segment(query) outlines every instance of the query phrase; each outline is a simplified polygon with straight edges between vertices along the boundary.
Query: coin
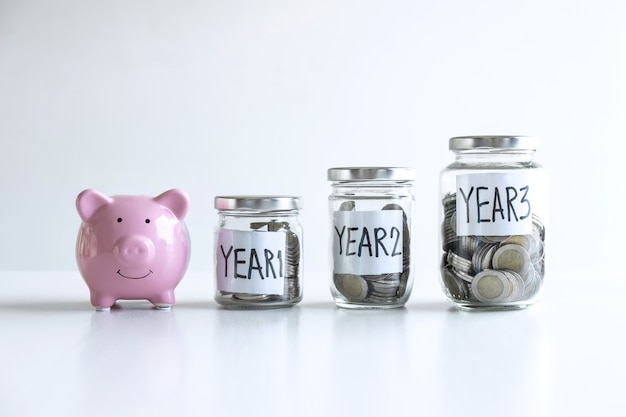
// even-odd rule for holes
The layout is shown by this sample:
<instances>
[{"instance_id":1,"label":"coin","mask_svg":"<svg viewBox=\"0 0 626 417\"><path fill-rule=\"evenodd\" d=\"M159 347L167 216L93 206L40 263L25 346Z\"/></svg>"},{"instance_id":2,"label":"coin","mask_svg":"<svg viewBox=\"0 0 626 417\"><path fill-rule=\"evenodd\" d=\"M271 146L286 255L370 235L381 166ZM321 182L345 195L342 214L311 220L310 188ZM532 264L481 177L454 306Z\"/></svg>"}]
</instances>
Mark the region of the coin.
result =
<instances>
[{"instance_id":1,"label":"coin","mask_svg":"<svg viewBox=\"0 0 626 417\"><path fill-rule=\"evenodd\" d=\"M513 244L506 244L498 248L494 254L492 262L494 269L501 269L514 271L521 275L523 275L527 273L530 266L530 257L527 251L521 246Z\"/></svg>"},{"instance_id":2,"label":"coin","mask_svg":"<svg viewBox=\"0 0 626 417\"><path fill-rule=\"evenodd\" d=\"M367 300L374 300L373 297L384 298L388 301L393 301L397 299L399 290L401 283L401 274L394 274L380 275L378 280L370 280L367 282L369 288Z\"/></svg>"},{"instance_id":3,"label":"coin","mask_svg":"<svg viewBox=\"0 0 626 417\"><path fill-rule=\"evenodd\" d=\"M361 276L353 274L334 274L334 281L335 287L347 300L356 302L361 301L368 295L368 286L366 281Z\"/></svg>"},{"instance_id":4,"label":"coin","mask_svg":"<svg viewBox=\"0 0 626 417\"><path fill-rule=\"evenodd\" d=\"M468 273L463 271L458 270L453 267L451 267L455 275L464 281L470 283L473 281L474 277L474 275Z\"/></svg>"},{"instance_id":5,"label":"coin","mask_svg":"<svg viewBox=\"0 0 626 417\"><path fill-rule=\"evenodd\" d=\"M481 242L473 236L458 236L458 240L454 245L454 251L461 256L467 259L471 259L474 253L480 245Z\"/></svg>"},{"instance_id":6,"label":"coin","mask_svg":"<svg viewBox=\"0 0 626 417\"><path fill-rule=\"evenodd\" d=\"M524 279L520 275L513 271L504 270L500 271L505 275L509 282L510 286L510 293L504 301L509 302L517 301L523 296L525 287Z\"/></svg>"},{"instance_id":7,"label":"coin","mask_svg":"<svg viewBox=\"0 0 626 417\"><path fill-rule=\"evenodd\" d=\"M452 272L451 268L445 268L443 271L443 281L444 285L448 292L450 296L456 299L461 300L468 298L468 291L467 287L464 282L460 279Z\"/></svg>"},{"instance_id":8,"label":"coin","mask_svg":"<svg viewBox=\"0 0 626 417\"><path fill-rule=\"evenodd\" d=\"M253 230L257 230L267 226L268 224L268 222L254 222L250 223L250 228Z\"/></svg>"},{"instance_id":9,"label":"coin","mask_svg":"<svg viewBox=\"0 0 626 417\"><path fill-rule=\"evenodd\" d=\"M269 299L272 296L265 294L259 294L237 293L233 293L232 298L233 298L245 301L261 301Z\"/></svg>"},{"instance_id":10,"label":"coin","mask_svg":"<svg viewBox=\"0 0 626 417\"><path fill-rule=\"evenodd\" d=\"M491 236L477 236L477 239L481 240L482 242L489 243L498 243L502 242L508 238L510 236L499 236L493 235Z\"/></svg>"},{"instance_id":11,"label":"coin","mask_svg":"<svg viewBox=\"0 0 626 417\"><path fill-rule=\"evenodd\" d=\"M500 302L505 300L511 292L511 287L509 279L501 271L491 270L484 270L477 274L471 284L472 293L479 301L486 302Z\"/></svg>"},{"instance_id":12,"label":"coin","mask_svg":"<svg viewBox=\"0 0 626 417\"><path fill-rule=\"evenodd\" d=\"M533 235L512 235L503 241L504 244L515 244L523 247L526 251L530 253L536 249L536 243Z\"/></svg>"},{"instance_id":13,"label":"coin","mask_svg":"<svg viewBox=\"0 0 626 417\"><path fill-rule=\"evenodd\" d=\"M353 201L346 201L342 203L339 208L339 211L351 211L355 209L355 202Z\"/></svg>"},{"instance_id":14,"label":"coin","mask_svg":"<svg viewBox=\"0 0 626 417\"><path fill-rule=\"evenodd\" d=\"M451 251L448 252L447 262L454 268L459 271L469 273L473 271L472 261L464 258Z\"/></svg>"},{"instance_id":15,"label":"coin","mask_svg":"<svg viewBox=\"0 0 626 417\"><path fill-rule=\"evenodd\" d=\"M479 272L485 269L491 268L493 255L497 249L497 244L482 243L474 253L472 257L472 264L474 272Z\"/></svg>"}]
</instances>

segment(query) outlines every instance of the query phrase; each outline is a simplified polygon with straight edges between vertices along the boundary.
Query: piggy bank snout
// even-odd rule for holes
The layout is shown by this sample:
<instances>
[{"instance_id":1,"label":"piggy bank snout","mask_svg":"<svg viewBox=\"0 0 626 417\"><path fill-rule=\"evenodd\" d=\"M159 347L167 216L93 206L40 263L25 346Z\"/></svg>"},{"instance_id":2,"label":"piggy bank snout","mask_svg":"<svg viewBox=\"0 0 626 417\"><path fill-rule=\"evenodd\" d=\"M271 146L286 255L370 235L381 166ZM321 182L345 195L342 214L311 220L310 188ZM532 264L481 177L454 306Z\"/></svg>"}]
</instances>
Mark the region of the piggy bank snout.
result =
<instances>
[{"instance_id":1,"label":"piggy bank snout","mask_svg":"<svg viewBox=\"0 0 626 417\"><path fill-rule=\"evenodd\" d=\"M114 248L114 253L119 262L130 267L141 266L150 262L154 257L155 250L153 242L147 237L139 235L130 235L119 238L117 241Z\"/></svg>"}]
</instances>

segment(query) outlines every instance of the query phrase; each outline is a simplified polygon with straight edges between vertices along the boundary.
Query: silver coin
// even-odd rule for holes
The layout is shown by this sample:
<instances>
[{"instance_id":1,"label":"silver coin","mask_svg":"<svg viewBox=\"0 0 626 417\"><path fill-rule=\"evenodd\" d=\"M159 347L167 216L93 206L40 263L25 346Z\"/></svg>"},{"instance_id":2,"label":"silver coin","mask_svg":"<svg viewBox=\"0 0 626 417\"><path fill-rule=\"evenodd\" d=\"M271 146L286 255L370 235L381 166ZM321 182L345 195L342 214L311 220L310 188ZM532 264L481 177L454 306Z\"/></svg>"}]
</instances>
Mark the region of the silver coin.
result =
<instances>
[{"instance_id":1,"label":"silver coin","mask_svg":"<svg viewBox=\"0 0 626 417\"><path fill-rule=\"evenodd\" d=\"M371 302L373 306L374 305L380 305L396 303L397 301L397 297L382 297L374 295L368 295L368 296L365 301Z\"/></svg>"},{"instance_id":2,"label":"silver coin","mask_svg":"<svg viewBox=\"0 0 626 417\"><path fill-rule=\"evenodd\" d=\"M376 281L381 280L384 275L361 275L361 277L367 281Z\"/></svg>"},{"instance_id":3,"label":"silver coin","mask_svg":"<svg viewBox=\"0 0 626 417\"><path fill-rule=\"evenodd\" d=\"M455 233L456 233L457 229L456 220L457 216L455 210L455 212L451 214L448 221L450 229Z\"/></svg>"},{"instance_id":4,"label":"silver coin","mask_svg":"<svg viewBox=\"0 0 626 417\"><path fill-rule=\"evenodd\" d=\"M503 270L508 270L516 272L520 275L526 274L531 264L530 256L524 248L518 245L512 244L506 244L499 247L493 255L492 264L494 269Z\"/></svg>"},{"instance_id":5,"label":"silver coin","mask_svg":"<svg viewBox=\"0 0 626 417\"><path fill-rule=\"evenodd\" d=\"M402 273L400 277L400 283L398 287L397 296L401 299L405 294L407 290L408 286L410 272L408 268L407 267Z\"/></svg>"},{"instance_id":6,"label":"silver coin","mask_svg":"<svg viewBox=\"0 0 626 417\"><path fill-rule=\"evenodd\" d=\"M544 242L540 240L538 240L536 244L535 249L531 254L530 252L531 259L532 264L536 264L543 261L544 259Z\"/></svg>"},{"instance_id":7,"label":"silver coin","mask_svg":"<svg viewBox=\"0 0 626 417\"><path fill-rule=\"evenodd\" d=\"M533 252L536 247L536 243L533 235L512 235L506 239L501 243L506 244L513 244L518 245L525 249L529 254Z\"/></svg>"},{"instance_id":8,"label":"silver coin","mask_svg":"<svg viewBox=\"0 0 626 417\"><path fill-rule=\"evenodd\" d=\"M444 207L452 206L456 206L456 193L449 193L442 200Z\"/></svg>"},{"instance_id":9,"label":"silver coin","mask_svg":"<svg viewBox=\"0 0 626 417\"><path fill-rule=\"evenodd\" d=\"M504 301L511 293L511 286L510 281L502 271L492 270L483 270L475 276L471 284L472 294L478 300L482 302L495 303Z\"/></svg>"},{"instance_id":10,"label":"silver coin","mask_svg":"<svg viewBox=\"0 0 626 417\"><path fill-rule=\"evenodd\" d=\"M505 275L509 282L511 288L509 294L504 301L509 302L517 301L522 298L525 289L525 285L524 280L520 275L515 272L511 271L500 271Z\"/></svg>"},{"instance_id":11,"label":"silver coin","mask_svg":"<svg viewBox=\"0 0 626 417\"><path fill-rule=\"evenodd\" d=\"M233 298L245 301L263 301L267 300L272 296L265 294L257 294L239 293L235 293L232 295L232 299Z\"/></svg>"},{"instance_id":12,"label":"silver coin","mask_svg":"<svg viewBox=\"0 0 626 417\"><path fill-rule=\"evenodd\" d=\"M372 282L368 282L369 291L367 292L370 294L374 294L386 296L396 296L398 291L399 285L399 281L395 283L387 283L383 284Z\"/></svg>"},{"instance_id":13,"label":"silver coin","mask_svg":"<svg viewBox=\"0 0 626 417\"><path fill-rule=\"evenodd\" d=\"M482 243L474 253L472 257L472 264L474 272L479 272L485 269L490 269L492 266L492 261L493 255L497 249L497 244Z\"/></svg>"},{"instance_id":14,"label":"silver coin","mask_svg":"<svg viewBox=\"0 0 626 417\"><path fill-rule=\"evenodd\" d=\"M470 274L466 272L457 270L453 267L451 267L455 275L464 281L471 283L474 279L474 275Z\"/></svg>"},{"instance_id":15,"label":"silver coin","mask_svg":"<svg viewBox=\"0 0 626 417\"><path fill-rule=\"evenodd\" d=\"M443 283L450 297L459 300L468 299L468 290L466 285L463 280L456 276L450 268L445 268L443 271Z\"/></svg>"},{"instance_id":16,"label":"silver coin","mask_svg":"<svg viewBox=\"0 0 626 417\"><path fill-rule=\"evenodd\" d=\"M466 259L471 259L474 253L480 245L480 241L472 236L458 236L455 242L451 245L451 249L458 255Z\"/></svg>"},{"instance_id":17,"label":"silver coin","mask_svg":"<svg viewBox=\"0 0 626 417\"><path fill-rule=\"evenodd\" d=\"M369 281L368 284L371 288L376 289L385 290L392 289L396 289L399 285L400 281L398 280L396 281Z\"/></svg>"},{"instance_id":18,"label":"silver coin","mask_svg":"<svg viewBox=\"0 0 626 417\"><path fill-rule=\"evenodd\" d=\"M346 201L340 204L338 211L353 211L355 208L355 201Z\"/></svg>"},{"instance_id":19,"label":"silver coin","mask_svg":"<svg viewBox=\"0 0 626 417\"><path fill-rule=\"evenodd\" d=\"M353 274L334 274L334 281L335 287L339 293L343 295L347 300L356 302L364 300L368 293L368 286L366 281L361 276Z\"/></svg>"},{"instance_id":20,"label":"silver coin","mask_svg":"<svg viewBox=\"0 0 626 417\"><path fill-rule=\"evenodd\" d=\"M492 236L476 236L476 238L486 243L500 243L511 237L507 235L505 236L490 235Z\"/></svg>"},{"instance_id":21,"label":"silver coin","mask_svg":"<svg viewBox=\"0 0 626 417\"><path fill-rule=\"evenodd\" d=\"M464 258L451 251L448 252L447 262L458 271L462 271L470 274L473 270L472 261Z\"/></svg>"},{"instance_id":22,"label":"silver coin","mask_svg":"<svg viewBox=\"0 0 626 417\"><path fill-rule=\"evenodd\" d=\"M531 267L528 272L524 277L524 292L522 296L524 300L525 299L529 298L535 295L538 290L540 283L539 277L532 266Z\"/></svg>"}]
</instances>

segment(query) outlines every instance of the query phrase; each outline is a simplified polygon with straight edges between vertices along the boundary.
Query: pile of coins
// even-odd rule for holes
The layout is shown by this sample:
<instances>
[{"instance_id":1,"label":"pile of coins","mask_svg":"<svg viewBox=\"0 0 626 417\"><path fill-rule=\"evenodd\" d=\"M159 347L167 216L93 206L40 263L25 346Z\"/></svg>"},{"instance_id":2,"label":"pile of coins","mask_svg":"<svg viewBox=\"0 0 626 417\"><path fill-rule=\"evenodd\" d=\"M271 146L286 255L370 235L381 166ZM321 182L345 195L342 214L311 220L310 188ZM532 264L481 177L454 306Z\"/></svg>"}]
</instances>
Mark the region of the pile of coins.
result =
<instances>
[{"instance_id":1,"label":"pile of coins","mask_svg":"<svg viewBox=\"0 0 626 417\"><path fill-rule=\"evenodd\" d=\"M442 280L448 295L451 299L473 303L504 304L531 299L541 288L544 275L544 258L545 228L540 218L533 214L532 221L532 234L526 235L498 236L458 236L456 232L456 195L452 193L447 195L443 200L444 217L441 230L443 250L441 269Z\"/></svg>"},{"instance_id":2,"label":"pile of coins","mask_svg":"<svg viewBox=\"0 0 626 417\"><path fill-rule=\"evenodd\" d=\"M379 304L383 305L396 303L405 295L410 272L410 232L406 215L402 207L396 204L387 204L381 210L401 210L403 214L403 239L402 243L403 269L401 273L393 273L377 275L333 274L334 287L348 301L357 303L370 304L374 305ZM340 205L339 211L351 211L355 209L355 201L346 201Z\"/></svg>"},{"instance_id":3,"label":"pile of coins","mask_svg":"<svg viewBox=\"0 0 626 417\"><path fill-rule=\"evenodd\" d=\"M286 236L285 257L284 286L284 295L267 294L232 293L232 298L247 301L270 301L286 299L293 299L299 297L301 293L300 266L301 252L300 241L297 234L290 230L288 222L272 220L268 222L252 222L250 225L251 230L262 232L285 232ZM221 291L222 295L231 294Z\"/></svg>"}]
</instances>

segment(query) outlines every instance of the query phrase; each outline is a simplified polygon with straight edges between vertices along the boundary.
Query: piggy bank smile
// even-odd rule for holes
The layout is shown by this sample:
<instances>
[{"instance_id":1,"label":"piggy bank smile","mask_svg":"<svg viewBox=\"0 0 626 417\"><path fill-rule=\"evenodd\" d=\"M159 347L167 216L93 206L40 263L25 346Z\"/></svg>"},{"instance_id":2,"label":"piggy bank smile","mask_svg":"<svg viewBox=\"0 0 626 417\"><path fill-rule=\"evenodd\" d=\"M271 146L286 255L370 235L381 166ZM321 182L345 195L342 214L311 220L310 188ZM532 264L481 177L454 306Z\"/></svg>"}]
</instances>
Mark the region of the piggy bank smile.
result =
<instances>
[{"instance_id":1,"label":"piggy bank smile","mask_svg":"<svg viewBox=\"0 0 626 417\"><path fill-rule=\"evenodd\" d=\"M129 276L122 274L120 269L118 269L117 274L124 278L129 279L142 279L147 277L154 272L151 270L149 270L146 274L142 276L138 276L134 277L133 276Z\"/></svg>"}]
</instances>

